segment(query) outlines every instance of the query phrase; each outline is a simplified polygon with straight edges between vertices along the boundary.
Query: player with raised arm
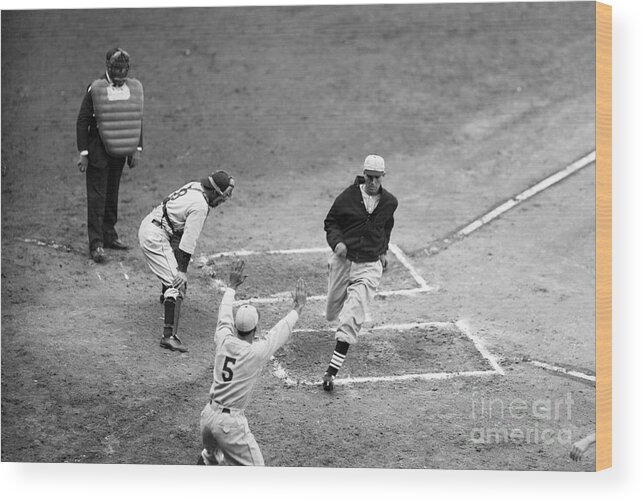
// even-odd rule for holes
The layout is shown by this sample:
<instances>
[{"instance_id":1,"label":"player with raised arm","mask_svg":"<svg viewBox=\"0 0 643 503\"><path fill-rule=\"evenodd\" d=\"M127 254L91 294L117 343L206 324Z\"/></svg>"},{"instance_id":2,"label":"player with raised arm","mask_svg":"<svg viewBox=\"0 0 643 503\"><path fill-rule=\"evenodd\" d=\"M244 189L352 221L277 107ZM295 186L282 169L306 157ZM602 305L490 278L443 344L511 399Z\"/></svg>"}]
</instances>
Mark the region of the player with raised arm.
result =
<instances>
[{"instance_id":1,"label":"player with raised arm","mask_svg":"<svg viewBox=\"0 0 643 503\"><path fill-rule=\"evenodd\" d=\"M302 278L298 279L293 296L293 309L283 318L263 337L259 337L259 314L254 306L243 304L233 316L233 305L236 290L247 278L244 274L245 261L239 260L233 264L229 277L228 284L221 301L214 339L215 346L213 380L210 390L210 400L201 412L200 426L204 448L199 456L197 465L264 465L264 460L255 438L249 429L244 411L250 399L251 393L266 363L282 345L287 342L307 301L307 288Z\"/></svg>"}]
</instances>

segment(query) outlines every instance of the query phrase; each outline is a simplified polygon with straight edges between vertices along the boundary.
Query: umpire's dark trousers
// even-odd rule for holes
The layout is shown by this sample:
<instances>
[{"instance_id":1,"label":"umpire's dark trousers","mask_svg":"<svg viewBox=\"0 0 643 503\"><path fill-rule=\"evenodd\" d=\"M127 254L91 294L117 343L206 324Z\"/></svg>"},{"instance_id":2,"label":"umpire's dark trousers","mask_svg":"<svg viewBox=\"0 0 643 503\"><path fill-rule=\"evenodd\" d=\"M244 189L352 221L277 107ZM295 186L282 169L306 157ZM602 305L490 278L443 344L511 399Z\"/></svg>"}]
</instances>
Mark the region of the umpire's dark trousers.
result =
<instances>
[{"instance_id":1,"label":"umpire's dark trousers","mask_svg":"<svg viewBox=\"0 0 643 503\"><path fill-rule=\"evenodd\" d=\"M89 245L90 251L98 247L117 240L118 236L115 227L118 216L118 200L120 181L126 158L110 156L105 150L100 137L95 137L90 140L88 166L86 173L87 201L87 218Z\"/></svg>"}]
</instances>

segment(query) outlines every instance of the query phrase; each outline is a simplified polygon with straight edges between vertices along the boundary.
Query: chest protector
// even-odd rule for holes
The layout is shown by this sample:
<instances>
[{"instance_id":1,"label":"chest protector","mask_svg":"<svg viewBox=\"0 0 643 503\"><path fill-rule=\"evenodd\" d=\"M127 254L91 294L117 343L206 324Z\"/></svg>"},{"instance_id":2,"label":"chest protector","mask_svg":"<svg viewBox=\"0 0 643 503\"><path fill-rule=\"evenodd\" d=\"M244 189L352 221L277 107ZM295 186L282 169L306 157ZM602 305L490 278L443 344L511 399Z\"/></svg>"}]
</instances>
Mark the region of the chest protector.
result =
<instances>
[{"instance_id":1,"label":"chest protector","mask_svg":"<svg viewBox=\"0 0 643 503\"><path fill-rule=\"evenodd\" d=\"M106 151L112 156L126 156L131 155L136 151L141 134L143 111L143 86L137 79L127 78L121 87L117 87L102 79L94 81L91 85L91 93L98 130Z\"/></svg>"}]
</instances>

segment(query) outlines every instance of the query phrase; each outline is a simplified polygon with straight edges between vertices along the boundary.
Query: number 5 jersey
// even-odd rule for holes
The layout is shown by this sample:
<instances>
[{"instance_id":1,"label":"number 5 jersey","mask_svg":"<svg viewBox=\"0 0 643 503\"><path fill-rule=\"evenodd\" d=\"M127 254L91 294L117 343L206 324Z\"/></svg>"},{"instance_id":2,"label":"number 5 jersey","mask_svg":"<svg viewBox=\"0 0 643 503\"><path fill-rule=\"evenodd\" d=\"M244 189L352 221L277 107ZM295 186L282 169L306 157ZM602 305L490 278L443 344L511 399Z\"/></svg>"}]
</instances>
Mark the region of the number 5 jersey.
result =
<instances>
[{"instance_id":1,"label":"number 5 jersey","mask_svg":"<svg viewBox=\"0 0 643 503\"><path fill-rule=\"evenodd\" d=\"M215 347L214 377L210 392L210 398L223 406L242 410L246 407L251 395L252 390L265 365L277 350L288 340L299 317L296 311L292 310L283 318L263 337L256 340L251 344L238 338L235 333L233 311L233 303L235 295L235 289L227 288L222 298L217 325L214 337Z\"/></svg>"}]
</instances>

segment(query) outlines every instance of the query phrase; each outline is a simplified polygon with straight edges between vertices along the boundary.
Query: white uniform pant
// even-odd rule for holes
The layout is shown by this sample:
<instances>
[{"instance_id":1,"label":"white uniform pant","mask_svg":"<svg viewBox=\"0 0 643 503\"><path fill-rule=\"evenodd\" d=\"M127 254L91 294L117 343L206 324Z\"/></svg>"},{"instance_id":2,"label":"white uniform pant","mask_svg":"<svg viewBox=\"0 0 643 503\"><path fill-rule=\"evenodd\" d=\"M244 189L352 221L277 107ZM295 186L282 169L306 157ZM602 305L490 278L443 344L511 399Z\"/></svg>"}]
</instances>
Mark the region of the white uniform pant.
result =
<instances>
[{"instance_id":1,"label":"white uniform pant","mask_svg":"<svg viewBox=\"0 0 643 503\"><path fill-rule=\"evenodd\" d=\"M146 262L154 274L159 278L163 285L169 287L165 292L165 298L170 297L176 299L179 295L184 296L185 292L179 292L179 290L171 286L175 278L178 271L178 264L170 243L169 235L162 229L151 221L155 218L150 213L142 222L139 229L139 243Z\"/></svg>"},{"instance_id":2,"label":"white uniform pant","mask_svg":"<svg viewBox=\"0 0 643 503\"><path fill-rule=\"evenodd\" d=\"M334 339L351 344L355 344L362 326L366 320L370 319L369 307L374 297L382 277L383 267L380 261L360 263L353 262L332 252L328 260L328 291L326 313L327 321L339 320Z\"/></svg>"},{"instance_id":3,"label":"white uniform pant","mask_svg":"<svg viewBox=\"0 0 643 503\"><path fill-rule=\"evenodd\" d=\"M202 456L206 465L264 466L264 459L254 436L250 431L246 417L242 411L233 409L229 412L223 412L223 407L213 402L207 404L201 412L200 423L203 445Z\"/></svg>"}]
</instances>

